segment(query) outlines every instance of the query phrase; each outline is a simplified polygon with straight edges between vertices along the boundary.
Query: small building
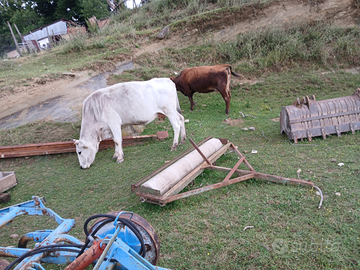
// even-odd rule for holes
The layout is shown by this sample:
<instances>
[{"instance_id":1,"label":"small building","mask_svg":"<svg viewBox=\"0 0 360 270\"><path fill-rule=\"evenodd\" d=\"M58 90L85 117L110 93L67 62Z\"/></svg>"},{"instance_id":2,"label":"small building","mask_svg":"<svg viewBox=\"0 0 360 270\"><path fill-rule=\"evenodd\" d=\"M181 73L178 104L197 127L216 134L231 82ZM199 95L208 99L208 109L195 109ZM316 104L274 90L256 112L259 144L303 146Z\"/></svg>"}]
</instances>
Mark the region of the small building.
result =
<instances>
[{"instance_id":1,"label":"small building","mask_svg":"<svg viewBox=\"0 0 360 270\"><path fill-rule=\"evenodd\" d=\"M23 36L24 43L32 49L38 51L46 49L50 46L49 36L55 42L61 39L61 37L65 35L77 33L77 30L81 32L86 33L86 28L77 26L77 24L71 21L63 19L57 21L50 24L37 29Z\"/></svg>"}]
</instances>

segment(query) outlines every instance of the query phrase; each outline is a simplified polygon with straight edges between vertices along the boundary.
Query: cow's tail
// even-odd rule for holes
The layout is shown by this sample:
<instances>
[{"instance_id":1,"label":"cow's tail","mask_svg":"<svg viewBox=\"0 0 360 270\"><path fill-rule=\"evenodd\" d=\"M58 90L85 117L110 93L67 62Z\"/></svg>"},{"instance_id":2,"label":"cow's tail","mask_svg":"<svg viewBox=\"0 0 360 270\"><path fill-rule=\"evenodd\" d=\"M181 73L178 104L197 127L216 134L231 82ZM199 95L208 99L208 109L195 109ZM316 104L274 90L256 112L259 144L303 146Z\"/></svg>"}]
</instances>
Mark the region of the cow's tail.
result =
<instances>
[{"instance_id":1,"label":"cow's tail","mask_svg":"<svg viewBox=\"0 0 360 270\"><path fill-rule=\"evenodd\" d=\"M233 71L232 72L232 67L231 66L227 67L230 69L231 74L235 76L236 77L244 77L240 74L236 73Z\"/></svg>"},{"instance_id":2,"label":"cow's tail","mask_svg":"<svg viewBox=\"0 0 360 270\"><path fill-rule=\"evenodd\" d=\"M176 92L177 107L177 111L182 115L181 108L180 107L179 100Z\"/></svg>"}]
</instances>

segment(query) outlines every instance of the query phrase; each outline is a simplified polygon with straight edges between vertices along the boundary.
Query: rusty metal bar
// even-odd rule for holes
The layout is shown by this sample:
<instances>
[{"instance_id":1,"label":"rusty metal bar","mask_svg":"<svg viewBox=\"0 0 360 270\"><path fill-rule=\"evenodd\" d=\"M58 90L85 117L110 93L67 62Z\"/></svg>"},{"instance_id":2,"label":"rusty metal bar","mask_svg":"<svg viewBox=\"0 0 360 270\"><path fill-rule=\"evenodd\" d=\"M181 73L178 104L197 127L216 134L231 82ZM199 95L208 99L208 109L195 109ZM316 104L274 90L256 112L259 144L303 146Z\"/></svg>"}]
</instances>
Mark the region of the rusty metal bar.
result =
<instances>
[{"instance_id":1,"label":"rusty metal bar","mask_svg":"<svg viewBox=\"0 0 360 270\"><path fill-rule=\"evenodd\" d=\"M249 173L249 174L239 177L218 183L210 185L200 188L192 190L165 198L164 199L160 199L160 201L164 204L180 199L205 192L211 190L227 186L236 183L247 180L253 178L254 178L254 173Z\"/></svg>"},{"instance_id":2,"label":"rusty metal bar","mask_svg":"<svg viewBox=\"0 0 360 270\"><path fill-rule=\"evenodd\" d=\"M261 180L269 181L278 183L289 184L297 185L314 186L314 183L313 183L309 181L302 180L290 178L288 178L272 175L261 173L257 173L256 171L254 178Z\"/></svg>"},{"instance_id":3,"label":"rusty metal bar","mask_svg":"<svg viewBox=\"0 0 360 270\"><path fill-rule=\"evenodd\" d=\"M233 143L231 143L231 145L235 152L241 157L243 157L243 156ZM250 170L255 172L255 170L245 158L244 161L244 162L246 165Z\"/></svg>"},{"instance_id":4,"label":"rusty metal bar","mask_svg":"<svg viewBox=\"0 0 360 270\"><path fill-rule=\"evenodd\" d=\"M310 186L314 186L314 183L310 181L300 180L301 179L286 178L284 177L260 173L254 171L250 173L255 173L254 174L254 178L260 180L269 181L278 183L300 185ZM232 170L229 168L217 166L214 166L206 168L208 169L217 170L217 171L228 172ZM233 172L240 176L249 174L249 171L237 169Z\"/></svg>"},{"instance_id":5,"label":"rusty metal bar","mask_svg":"<svg viewBox=\"0 0 360 270\"><path fill-rule=\"evenodd\" d=\"M230 171L223 181L228 181L232 175L233 175L235 171L245 159L245 157L243 156Z\"/></svg>"},{"instance_id":6,"label":"rusty metal bar","mask_svg":"<svg viewBox=\"0 0 360 270\"><path fill-rule=\"evenodd\" d=\"M72 153L76 151L76 148L73 141L66 141L64 142L43 143L37 144L18 145L12 146L8 146L0 147L0 158L5 158L24 157L29 156L44 155L66 153ZM156 134L152 135L146 135L126 137L123 138L123 146L129 146L142 144L149 140L158 138ZM103 149L114 148L114 143L112 139L108 139L101 141L99 149Z\"/></svg>"},{"instance_id":7,"label":"rusty metal bar","mask_svg":"<svg viewBox=\"0 0 360 270\"><path fill-rule=\"evenodd\" d=\"M194 141L190 138L189 140L193 146L203 158L210 167L212 164L206 157L199 148Z\"/></svg>"}]
</instances>

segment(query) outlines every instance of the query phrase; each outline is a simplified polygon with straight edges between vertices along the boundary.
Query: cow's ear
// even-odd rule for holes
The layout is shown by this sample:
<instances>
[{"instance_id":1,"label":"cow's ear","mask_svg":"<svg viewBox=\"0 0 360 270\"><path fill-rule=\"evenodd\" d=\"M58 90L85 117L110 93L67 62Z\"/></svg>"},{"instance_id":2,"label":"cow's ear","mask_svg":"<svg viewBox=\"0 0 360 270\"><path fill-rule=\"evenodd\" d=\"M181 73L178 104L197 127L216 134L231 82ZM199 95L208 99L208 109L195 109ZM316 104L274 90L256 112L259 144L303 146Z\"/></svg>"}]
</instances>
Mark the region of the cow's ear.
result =
<instances>
[{"instance_id":1,"label":"cow's ear","mask_svg":"<svg viewBox=\"0 0 360 270\"><path fill-rule=\"evenodd\" d=\"M78 145L79 144L79 140L73 139L75 145Z\"/></svg>"}]
</instances>

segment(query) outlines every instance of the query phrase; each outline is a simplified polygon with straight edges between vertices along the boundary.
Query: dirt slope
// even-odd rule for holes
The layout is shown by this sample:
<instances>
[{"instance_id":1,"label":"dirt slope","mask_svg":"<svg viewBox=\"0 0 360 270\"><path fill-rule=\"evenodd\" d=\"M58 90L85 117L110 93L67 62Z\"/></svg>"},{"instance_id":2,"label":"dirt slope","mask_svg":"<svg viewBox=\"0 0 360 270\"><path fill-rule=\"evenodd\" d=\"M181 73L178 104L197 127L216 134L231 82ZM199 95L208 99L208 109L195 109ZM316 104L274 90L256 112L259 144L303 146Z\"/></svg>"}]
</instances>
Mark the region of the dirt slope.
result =
<instances>
[{"instance_id":1,"label":"dirt slope","mask_svg":"<svg viewBox=\"0 0 360 270\"><path fill-rule=\"evenodd\" d=\"M259 6L253 5L242 8L239 12L233 13L222 12L210 18L205 16L197 21L183 24L183 30L170 31L169 39L162 41L155 42L139 50L134 54L137 56L146 52L160 50L169 47L186 47L190 45L199 45L211 42L228 41L234 39L239 34L253 31L267 27L285 27L306 22L311 22L326 21L340 27L351 26L360 23L359 12L355 0L327 0L317 1L292 0L288 1L275 1L263 6Z\"/></svg>"},{"instance_id":2,"label":"dirt slope","mask_svg":"<svg viewBox=\"0 0 360 270\"><path fill-rule=\"evenodd\" d=\"M246 6L235 13L227 12L220 12L212 16L203 16L192 22L184 22L181 26L170 30L169 38L149 44L142 44L141 48L134 52L134 58L144 53L160 50L169 47L186 47L190 45L199 45L205 43L232 40L239 34L267 27L284 27L294 24L306 22L326 21L338 26L351 26L360 22L359 13L356 0L319 0L315 1L295 0L275 1L264 5ZM76 116L80 115L81 106L83 99L95 89L88 90L78 87L90 79L87 72L76 73L75 78L65 77L57 81L49 82L18 92L11 96L5 96L0 99L0 122L6 121L14 123L25 124L26 122L44 119L53 120L76 120ZM43 113L36 114L28 108L43 108L42 102L52 99L60 97L61 105L57 104L58 108L49 111L43 110ZM73 111L73 117L64 118L64 111ZM34 115L29 118L29 110ZM60 107L65 106L63 111Z\"/></svg>"}]
</instances>

